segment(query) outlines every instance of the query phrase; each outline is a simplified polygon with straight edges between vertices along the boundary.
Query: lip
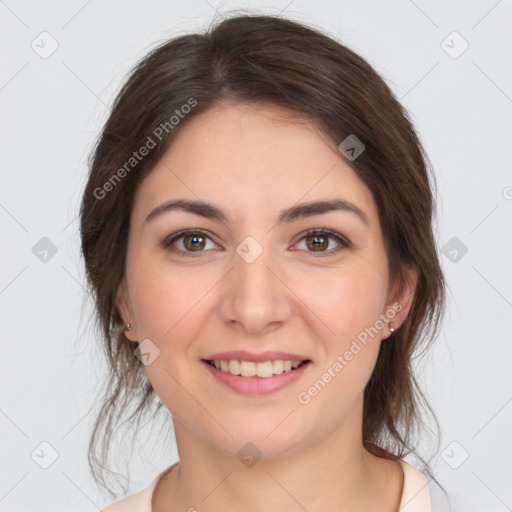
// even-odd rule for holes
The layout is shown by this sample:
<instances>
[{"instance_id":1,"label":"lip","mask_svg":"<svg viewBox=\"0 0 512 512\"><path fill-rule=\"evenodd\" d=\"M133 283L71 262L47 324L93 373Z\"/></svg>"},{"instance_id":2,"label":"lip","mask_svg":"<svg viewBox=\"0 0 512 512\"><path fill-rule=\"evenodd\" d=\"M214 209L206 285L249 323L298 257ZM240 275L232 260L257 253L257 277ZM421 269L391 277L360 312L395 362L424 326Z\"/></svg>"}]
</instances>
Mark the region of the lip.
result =
<instances>
[{"instance_id":1,"label":"lip","mask_svg":"<svg viewBox=\"0 0 512 512\"><path fill-rule=\"evenodd\" d=\"M206 362L206 360L202 360L201 362L215 379L222 384L239 393L249 395L267 395L278 391L290 385L301 377L311 364L310 360L296 369L266 378L256 377L247 377L237 376L217 369ZM305 360L298 358L294 360ZM237 359L235 356L230 359ZM266 353L266 357L271 353ZM266 361L270 359L262 359ZM278 354L276 352L271 354Z\"/></svg>"},{"instance_id":2,"label":"lip","mask_svg":"<svg viewBox=\"0 0 512 512\"><path fill-rule=\"evenodd\" d=\"M256 362L261 362L279 360L304 361L310 360L308 357L301 355L279 351L267 351L260 353L251 353L244 350L239 350L235 351L229 351L213 354L203 358L203 360L230 360L232 359L241 361Z\"/></svg>"}]
</instances>

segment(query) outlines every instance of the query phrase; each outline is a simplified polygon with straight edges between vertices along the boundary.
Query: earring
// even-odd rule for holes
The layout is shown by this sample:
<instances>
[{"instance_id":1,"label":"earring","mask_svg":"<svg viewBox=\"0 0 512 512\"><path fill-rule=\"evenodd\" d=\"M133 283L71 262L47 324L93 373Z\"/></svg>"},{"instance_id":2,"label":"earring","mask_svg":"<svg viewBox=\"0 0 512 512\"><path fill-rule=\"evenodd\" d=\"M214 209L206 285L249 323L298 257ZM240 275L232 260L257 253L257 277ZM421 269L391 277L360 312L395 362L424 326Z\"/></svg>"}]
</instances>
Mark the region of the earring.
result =
<instances>
[{"instance_id":1,"label":"earring","mask_svg":"<svg viewBox=\"0 0 512 512\"><path fill-rule=\"evenodd\" d=\"M389 328L391 333L394 333L395 332L395 328L393 327L393 323L391 322L389 322Z\"/></svg>"},{"instance_id":2,"label":"earring","mask_svg":"<svg viewBox=\"0 0 512 512\"><path fill-rule=\"evenodd\" d=\"M127 329L125 330L131 331L131 327L130 323L127 323L125 327Z\"/></svg>"}]
</instances>

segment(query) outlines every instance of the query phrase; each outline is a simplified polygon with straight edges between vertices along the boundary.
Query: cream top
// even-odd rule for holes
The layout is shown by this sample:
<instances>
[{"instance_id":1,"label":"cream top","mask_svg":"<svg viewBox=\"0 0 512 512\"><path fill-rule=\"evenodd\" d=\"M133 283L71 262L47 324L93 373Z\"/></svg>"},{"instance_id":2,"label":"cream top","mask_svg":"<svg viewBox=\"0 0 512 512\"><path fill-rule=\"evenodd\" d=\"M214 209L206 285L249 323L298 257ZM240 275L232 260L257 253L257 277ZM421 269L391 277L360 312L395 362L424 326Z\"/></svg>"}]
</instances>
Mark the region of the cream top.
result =
<instances>
[{"instance_id":1,"label":"cream top","mask_svg":"<svg viewBox=\"0 0 512 512\"><path fill-rule=\"evenodd\" d=\"M399 507L399 512L432 512L428 484L425 476L420 472L405 462L400 460L404 475L404 482L401 500ZM177 462L158 474L151 484L146 488L139 492L112 504L103 509L102 512L152 512L151 505L152 496L158 482L163 476L174 468L179 463Z\"/></svg>"}]
</instances>

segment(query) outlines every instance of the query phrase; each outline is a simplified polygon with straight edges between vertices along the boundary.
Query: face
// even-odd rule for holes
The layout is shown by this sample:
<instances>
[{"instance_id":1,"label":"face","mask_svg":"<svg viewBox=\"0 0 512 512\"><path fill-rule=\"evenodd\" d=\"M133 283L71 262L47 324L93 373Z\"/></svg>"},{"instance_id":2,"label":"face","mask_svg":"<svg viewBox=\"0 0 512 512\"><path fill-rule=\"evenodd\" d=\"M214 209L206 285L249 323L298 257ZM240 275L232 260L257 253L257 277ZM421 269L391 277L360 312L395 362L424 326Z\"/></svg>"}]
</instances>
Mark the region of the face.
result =
<instances>
[{"instance_id":1,"label":"face","mask_svg":"<svg viewBox=\"0 0 512 512\"><path fill-rule=\"evenodd\" d=\"M124 320L133 326L126 334L148 354L145 370L158 396L173 415L177 435L188 435L209 448L236 453L249 441L267 456L289 453L339 433L336 439L360 440L363 392L374 367L382 339L390 335L388 319L398 328L409 310L415 283L395 297L390 297L388 264L376 205L368 188L308 120L288 117L291 113L278 107L222 104L187 121L156 167L139 186L131 213L125 280L120 288L118 305ZM232 360L221 365L240 371L236 361L242 360L240 377L212 367L206 360ZM337 201L341 208L301 208L301 204ZM196 208L159 206L179 200L196 202ZM287 372L288 360L307 363ZM277 373L274 377L250 376L252 371ZM197 208L199 201L215 207Z\"/></svg>"}]
</instances>

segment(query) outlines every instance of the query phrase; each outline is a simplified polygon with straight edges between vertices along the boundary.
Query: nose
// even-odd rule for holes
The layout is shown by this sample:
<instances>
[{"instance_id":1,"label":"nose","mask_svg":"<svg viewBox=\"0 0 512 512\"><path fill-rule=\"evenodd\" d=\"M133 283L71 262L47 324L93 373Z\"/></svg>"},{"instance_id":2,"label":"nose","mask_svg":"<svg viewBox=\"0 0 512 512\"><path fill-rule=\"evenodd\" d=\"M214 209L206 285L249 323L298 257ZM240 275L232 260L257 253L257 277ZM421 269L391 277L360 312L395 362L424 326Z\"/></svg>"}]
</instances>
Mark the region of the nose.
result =
<instances>
[{"instance_id":1,"label":"nose","mask_svg":"<svg viewBox=\"0 0 512 512\"><path fill-rule=\"evenodd\" d=\"M277 261L272 258L271 250L264 249L258 257L253 261L240 256L241 252L234 255L234 267L227 275L223 283L221 313L223 319L230 327L249 334L263 334L277 328L288 320L292 313L292 293L285 283Z\"/></svg>"}]
</instances>

